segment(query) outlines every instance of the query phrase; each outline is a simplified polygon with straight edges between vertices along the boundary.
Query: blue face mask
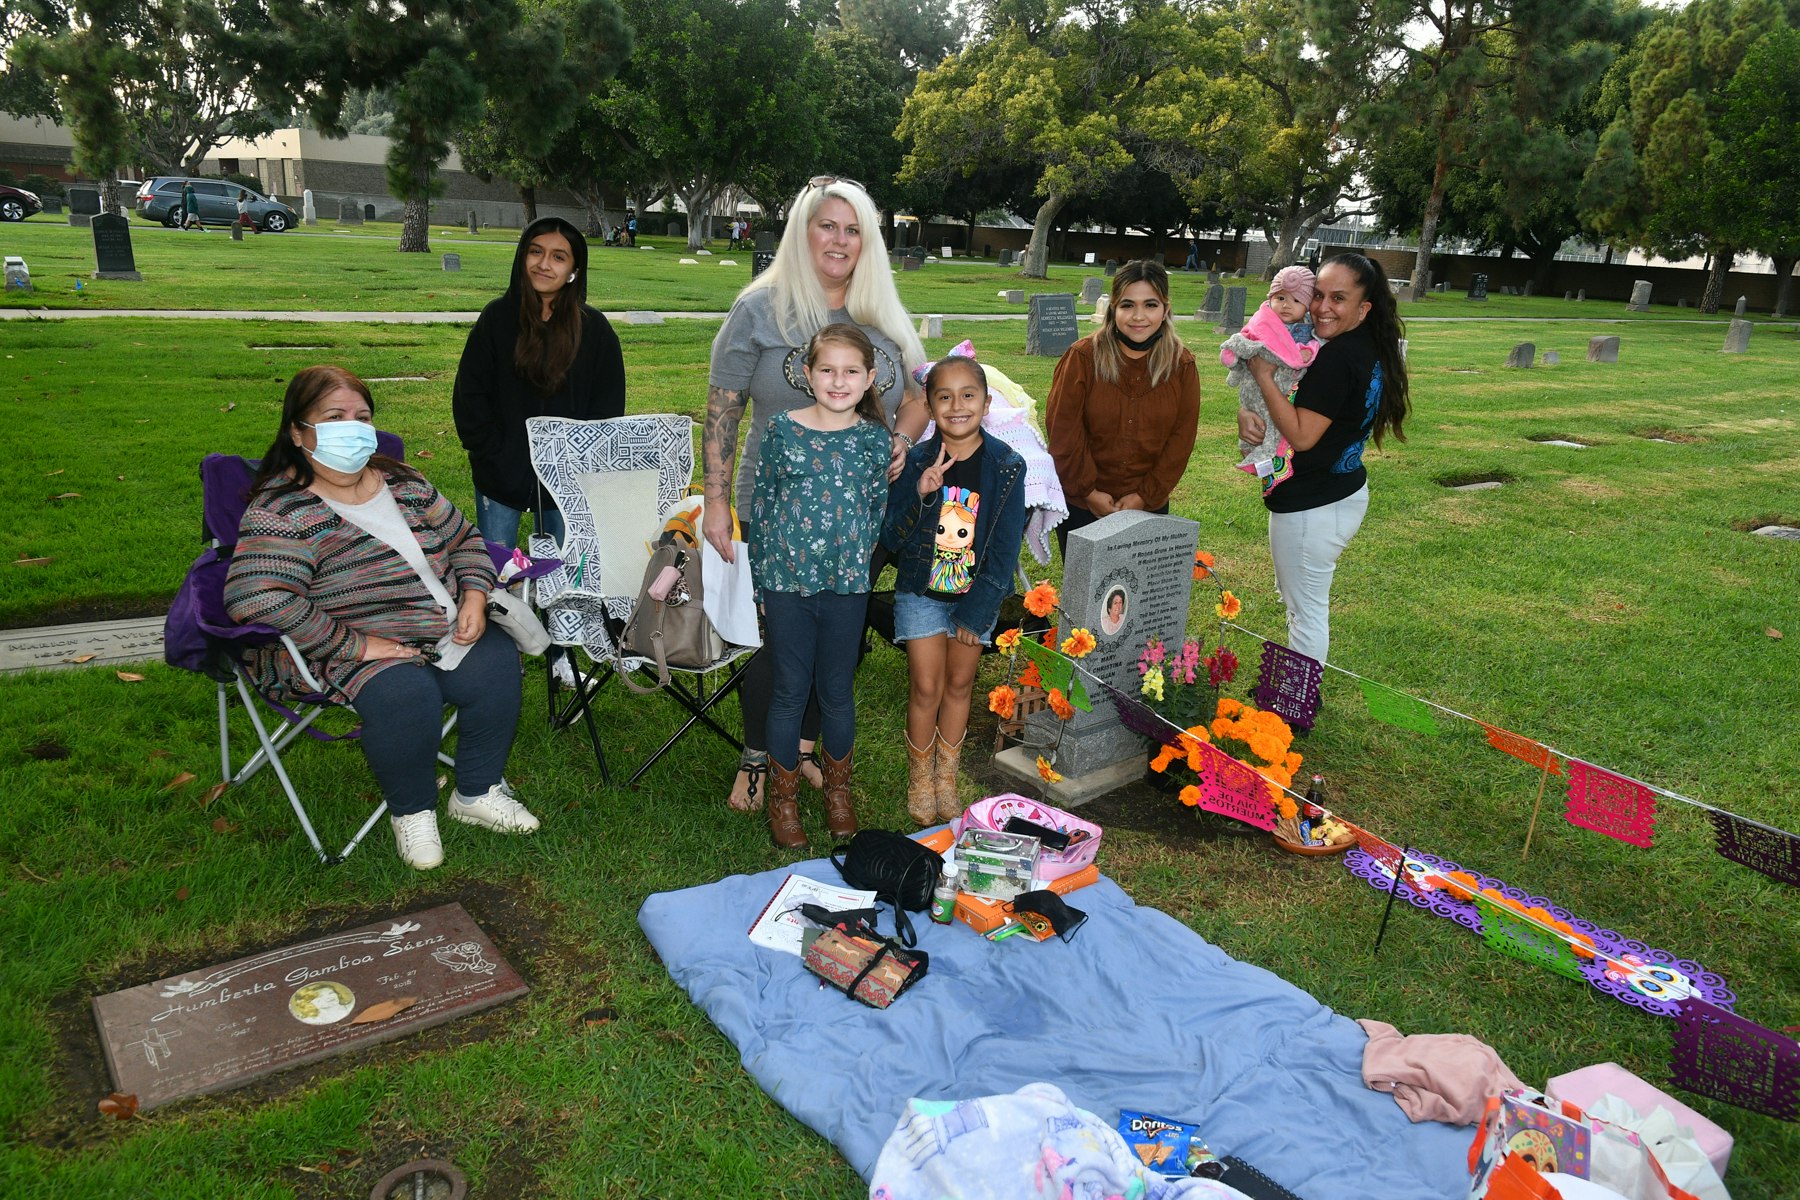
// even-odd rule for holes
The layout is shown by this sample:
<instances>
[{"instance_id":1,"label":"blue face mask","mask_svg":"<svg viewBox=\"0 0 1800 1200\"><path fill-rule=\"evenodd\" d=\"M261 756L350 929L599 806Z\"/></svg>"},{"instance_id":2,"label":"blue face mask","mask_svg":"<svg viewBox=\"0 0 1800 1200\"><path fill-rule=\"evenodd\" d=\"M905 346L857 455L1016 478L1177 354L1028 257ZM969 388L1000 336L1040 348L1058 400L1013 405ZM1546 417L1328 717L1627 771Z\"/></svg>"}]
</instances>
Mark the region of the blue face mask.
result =
<instances>
[{"instance_id":1,"label":"blue face mask","mask_svg":"<svg viewBox=\"0 0 1800 1200\"><path fill-rule=\"evenodd\" d=\"M315 461L323 466L345 474L356 474L364 468L377 448L376 432L371 424L354 420L342 420L313 424L300 422L316 432L316 449L308 452Z\"/></svg>"}]
</instances>

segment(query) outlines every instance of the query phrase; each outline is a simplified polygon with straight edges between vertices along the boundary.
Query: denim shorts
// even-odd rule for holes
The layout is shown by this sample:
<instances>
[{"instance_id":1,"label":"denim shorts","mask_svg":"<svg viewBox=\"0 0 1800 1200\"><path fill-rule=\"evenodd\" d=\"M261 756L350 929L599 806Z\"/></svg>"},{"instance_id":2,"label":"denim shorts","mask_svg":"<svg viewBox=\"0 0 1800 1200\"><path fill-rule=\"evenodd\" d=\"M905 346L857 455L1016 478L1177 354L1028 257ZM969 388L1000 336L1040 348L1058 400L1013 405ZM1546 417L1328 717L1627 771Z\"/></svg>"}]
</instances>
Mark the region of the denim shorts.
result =
<instances>
[{"instance_id":1,"label":"denim shorts","mask_svg":"<svg viewBox=\"0 0 1800 1200\"><path fill-rule=\"evenodd\" d=\"M941 600L931 596L896 590L894 600L894 641L899 643L940 634L952 639L956 638L957 626L953 618L956 602ZM990 642L998 617L979 633L983 644Z\"/></svg>"}]
</instances>

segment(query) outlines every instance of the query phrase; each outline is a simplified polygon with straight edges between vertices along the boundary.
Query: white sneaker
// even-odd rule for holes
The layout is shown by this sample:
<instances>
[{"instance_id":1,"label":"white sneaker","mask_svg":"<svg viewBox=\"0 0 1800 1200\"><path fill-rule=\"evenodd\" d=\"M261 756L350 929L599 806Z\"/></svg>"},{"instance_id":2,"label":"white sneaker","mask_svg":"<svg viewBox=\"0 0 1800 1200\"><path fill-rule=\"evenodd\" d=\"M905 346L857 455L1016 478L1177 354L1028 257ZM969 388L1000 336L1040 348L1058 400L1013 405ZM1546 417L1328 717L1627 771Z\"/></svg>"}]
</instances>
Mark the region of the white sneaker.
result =
<instances>
[{"instance_id":1,"label":"white sneaker","mask_svg":"<svg viewBox=\"0 0 1800 1200\"><path fill-rule=\"evenodd\" d=\"M443 861L443 851L434 810L426 810L418 813L389 818L394 832L399 857L408 865L417 870L428 870L440 866Z\"/></svg>"},{"instance_id":2,"label":"white sneaker","mask_svg":"<svg viewBox=\"0 0 1800 1200\"><path fill-rule=\"evenodd\" d=\"M454 792L447 806L450 817L460 822L477 825L499 832L528 833L538 829L541 822L511 796L509 786L503 780L478 797L465 797L460 791Z\"/></svg>"}]
</instances>

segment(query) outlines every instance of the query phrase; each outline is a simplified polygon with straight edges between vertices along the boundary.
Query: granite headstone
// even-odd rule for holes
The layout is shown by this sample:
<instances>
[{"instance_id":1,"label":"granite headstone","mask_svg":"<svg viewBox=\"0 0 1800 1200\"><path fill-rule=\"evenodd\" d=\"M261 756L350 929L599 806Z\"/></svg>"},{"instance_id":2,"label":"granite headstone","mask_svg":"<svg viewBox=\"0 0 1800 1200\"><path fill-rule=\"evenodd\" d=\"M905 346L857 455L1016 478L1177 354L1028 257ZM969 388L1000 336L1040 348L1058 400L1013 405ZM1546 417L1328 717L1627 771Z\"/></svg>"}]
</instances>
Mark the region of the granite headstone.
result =
<instances>
[{"instance_id":1,"label":"granite headstone","mask_svg":"<svg viewBox=\"0 0 1800 1200\"><path fill-rule=\"evenodd\" d=\"M1547 350L1542 353L1541 360L1544 366L1554 366L1560 364L1560 356L1559 352L1552 350Z\"/></svg>"},{"instance_id":2,"label":"granite headstone","mask_svg":"<svg viewBox=\"0 0 1800 1200\"><path fill-rule=\"evenodd\" d=\"M752 254L752 278L756 278L771 266L776 256L773 250L766 251L758 250Z\"/></svg>"},{"instance_id":3,"label":"granite headstone","mask_svg":"<svg viewBox=\"0 0 1800 1200\"><path fill-rule=\"evenodd\" d=\"M91 216L102 213L101 196L99 190L89 187L68 187L65 193L69 206L70 213Z\"/></svg>"},{"instance_id":4,"label":"granite headstone","mask_svg":"<svg viewBox=\"0 0 1800 1200\"><path fill-rule=\"evenodd\" d=\"M26 261L22 256L9 255L4 257L4 290L9 292L17 290L29 293L34 291Z\"/></svg>"},{"instance_id":5,"label":"granite headstone","mask_svg":"<svg viewBox=\"0 0 1800 1200\"><path fill-rule=\"evenodd\" d=\"M467 216L466 227L468 234L475 235L479 233L479 225L477 213L473 210L469 210Z\"/></svg>"},{"instance_id":6,"label":"granite headstone","mask_svg":"<svg viewBox=\"0 0 1800 1200\"><path fill-rule=\"evenodd\" d=\"M1747 320L1734 317L1730 322L1723 349L1724 353L1742 354L1747 351L1753 324Z\"/></svg>"},{"instance_id":7,"label":"granite headstone","mask_svg":"<svg viewBox=\"0 0 1800 1200\"><path fill-rule=\"evenodd\" d=\"M1485 301L1488 297L1488 276L1482 272L1471 275L1466 295L1466 300Z\"/></svg>"},{"instance_id":8,"label":"granite headstone","mask_svg":"<svg viewBox=\"0 0 1800 1200\"><path fill-rule=\"evenodd\" d=\"M340 213L338 219L338 224L351 225L363 225L362 209L353 201L347 200L340 202Z\"/></svg>"},{"instance_id":9,"label":"granite headstone","mask_svg":"<svg viewBox=\"0 0 1800 1200\"><path fill-rule=\"evenodd\" d=\"M1237 332L1244 327L1247 295L1247 288L1243 286L1232 286L1226 288L1223 314L1221 324L1227 335Z\"/></svg>"},{"instance_id":10,"label":"granite headstone","mask_svg":"<svg viewBox=\"0 0 1800 1200\"><path fill-rule=\"evenodd\" d=\"M754 235L754 249L759 252L775 253L776 247L776 239L773 230L757 230Z\"/></svg>"},{"instance_id":11,"label":"granite headstone","mask_svg":"<svg viewBox=\"0 0 1800 1200\"><path fill-rule=\"evenodd\" d=\"M143 279L135 266L128 218L114 214L100 214L93 217L91 223L96 265L93 277L97 279L137 281Z\"/></svg>"},{"instance_id":12,"label":"granite headstone","mask_svg":"<svg viewBox=\"0 0 1800 1200\"><path fill-rule=\"evenodd\" d=\"M941 314L932 314L922 317L918 332L922 338L941 338L943 334L943 318Z\"/></svg>"},{"instance_id":13,"label":"granite headstone","mask_svg":"<svg viewBox=\"0 0 1800 1200\"><path fill-rule=\"evenodd\" d=\"M302 197L302 218L304 225L317 225L317 211L312 190L304 189Z\"/></svg>"},{"instance_id":14,"label":"granite headstone","mask_svg":"<svg viewBox=\"0 0 1800 1200\"><path fill-rule=\"evenodd\" d=\"M1007 289L1004 295L1004 300L1010 304L1019 304L1026 303L1026 292L1022 289Z\"/></svg>"},{"instance_id":15,"label":"granite headstone","mask_svg":"<svg viewBox=\"0 0 1800 1200\"><path fill-rule=\"evenodd\" d=\"M1216 282L1209 285L1204 295L1199 314L1199 319L1215 324L1222 318L1225 290L1221 283Z\"/></svg>"},{"instance_id":16,"label":"granite headstone","mask_svg":"<svg viewBox=\"0 0 1800 1200\"><path fill-rule=\"evenodd\" d=\"M1735 316L1741 318L1746 315L1747 305L1747 296L1740 295L1736 303L1734 311Z\"/></svg>"},{"instance_id":17,"label":"granite headstone","mask_svg":"<svg viewBox=\"0 0 1800 1200\"><path fill-rule=\"evenodd\" d=\"M462 264L460 253L443 253L442 258L442 269L446 272L460 272Z\"/></svg>"},{"instance_id":18,"label":"granite headstone","mask_svg":"<svg viewBox=\"0 0 1800 1200\"><path fill-rule=\"evenodd\" d=\"M1629 311L1647 312L1650 306L1652 290L1652 282L1644 280L1636 280L1633 284L1630 300L1628 306Z\"/></svg>"},{"instance_id":19,"label":"granite headstone","mask_svg":"<svg viewBox=\"0 0 1800 1200\"><path fill-rule=\"evenodd\" d=\"M1104 279L1100 277L1085 277L1079 302L1084 306L1091 306L1107 291Z\"/></svg>"},{"instance_id":20,"label":"granite headstone","mask_svg":"<svg viewBox=\"0 0 1800 1200\"><path fill-rule=\"evenodd\" d=\"M1530 342L1517 343L1508 355L1505 366L1509 368L1529 368L1533 366L1536 358L1536 346Z\"/></svg>"},{"instance_id":21,"label":"granite headstone","mask_svg":"<svg viewBox=\"0 0 1800 1200\"><path fill-rule=\"evenodd\" d=\"M1199 524L1186 518L1122 510L1069 534L1062 591L1062 621L1067 628L1089 628L1098 645L1080 664L1087 672L1134 695L1139 681L1136 665L1148 638L1157 637L1166 645L1179 645L1186 632L1194 557L1199 537ZM1077 712L1066 724L1047 711L1032 715L1027 723L1035 741L1054 742L1061 735L1054 761L1055 769L1072 778L1145 756L1146 740L1121 724L1112 703L1090 682L1091 713Z\"/></svg>"},{"instance_id":22,"label":"granite headstone","mask_svg":"<svg viewBox=\"0 0 1800 1200\"><path fill-rule=\"evenodd\" d=\"M1619 354L1620 338L1614 334L1610 336L1597 336L1590 339L1587 355L1588 362L1607 363L1617 363Z\"/></svg>"},{"instance_id":23,"label":"granite headstone","mask_svg":"<svg viewBox=\"0 0 1800 1200\"><path fill-rule=\"evenodd\" d=\"M1105 277L1110 278L1114 276L1120 264L1118 260L1109 258L1104 265L1103 272Z\"/></svg>"},{"instance_id":24,"label":"granite headstone","mask_svg":"<svg viewBox=\"0 0 1800 1200\"><path fill-rule=\"evenodd\" d=\"M1060 357L1080 336L1074 295L1065 293L1042 293L1031 296L1028 319L1026 351L1028 355Z\"/></svg>"},{"instance_id":25,"label":"granite headstone","mask_svg":"<svg viewBox=\"0 0 1800 1200\"><path fill-rule=\"evenodd\" d=\"M183 1097L233 1088L281 1070L434 1026L525 994L528 986L460 905L450 904L271 950L94 998L93 1008L107 1063L118 1091L136 1096L140 1112Z\"/></svg>"}]
</instances>

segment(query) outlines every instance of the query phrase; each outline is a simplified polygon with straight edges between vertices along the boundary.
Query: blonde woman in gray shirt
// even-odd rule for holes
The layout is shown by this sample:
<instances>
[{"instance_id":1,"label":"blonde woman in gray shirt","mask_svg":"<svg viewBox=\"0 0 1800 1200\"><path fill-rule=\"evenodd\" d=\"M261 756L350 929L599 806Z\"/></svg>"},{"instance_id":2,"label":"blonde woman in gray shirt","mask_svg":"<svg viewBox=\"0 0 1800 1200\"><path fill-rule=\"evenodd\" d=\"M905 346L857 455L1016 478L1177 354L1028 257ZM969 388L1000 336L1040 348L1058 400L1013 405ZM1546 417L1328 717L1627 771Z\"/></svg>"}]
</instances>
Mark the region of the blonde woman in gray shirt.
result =
<instances>
[{"instance_id":1,"label":"blonde woman in gray shirt","mask_svg":"<svg viewBox=\"0 0 1800 1200\"><path fill-rule=\"evenodd\" d=\"M742 500L741 521L747 516L763 434L772 415L814 404L803 370L807 344L814 333L829 324L845 322L859 326L876 348L875 382L892 436L892 476L928 421L923 394L911 374L924 360L924 351L896 289L874 203L860 183L831 176L814 177L787 208L791 218L772 264L739 294L712 346L706 419L702 438L705 490L704 536L727 561L733 559L731 514L734 497ZM774 682L766 654L756 655L740 687L745 749L728 802L737 811L756 812L764 805L759 782L767 767L767 745L763 729ZM802 724L803 773L815 788L824 783L813 747L820 724L815 702ZM751 425L739 460L739 432L748 408Z\"/></svg>"}]
</instances>

